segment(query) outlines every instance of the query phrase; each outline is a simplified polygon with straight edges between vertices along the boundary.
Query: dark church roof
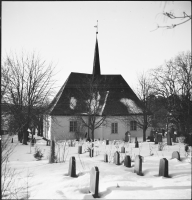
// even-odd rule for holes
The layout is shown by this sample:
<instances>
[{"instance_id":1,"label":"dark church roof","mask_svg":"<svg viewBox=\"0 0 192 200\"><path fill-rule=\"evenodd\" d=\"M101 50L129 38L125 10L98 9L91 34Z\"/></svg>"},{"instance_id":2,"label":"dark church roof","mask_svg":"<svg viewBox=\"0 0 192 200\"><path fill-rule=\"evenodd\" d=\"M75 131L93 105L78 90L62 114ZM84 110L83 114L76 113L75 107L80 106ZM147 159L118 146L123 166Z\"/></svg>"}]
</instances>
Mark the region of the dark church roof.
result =
<instances>
[{"instance_id":1,"label":"dark church roof","mask_svg":"<svg viewBox=\"0 0 192 200\"><path fill-rule=\"evenodd\" d=\"M100 101L100 107L98 115L117 116L121 116L135 114L142 114L143 106L141 102L133 91L121 75L100 75L100 66L99 55L98 42L96 38L96 41L93 66L93 74L78 73L72 72L71 73L53 100L50 105L49 114L55 116L81 115L87 115L86 102L89 98L85 95L90 88L89 80L98 80L97 85L100 98L99 103Z\"/></svg>"}]
</instances>

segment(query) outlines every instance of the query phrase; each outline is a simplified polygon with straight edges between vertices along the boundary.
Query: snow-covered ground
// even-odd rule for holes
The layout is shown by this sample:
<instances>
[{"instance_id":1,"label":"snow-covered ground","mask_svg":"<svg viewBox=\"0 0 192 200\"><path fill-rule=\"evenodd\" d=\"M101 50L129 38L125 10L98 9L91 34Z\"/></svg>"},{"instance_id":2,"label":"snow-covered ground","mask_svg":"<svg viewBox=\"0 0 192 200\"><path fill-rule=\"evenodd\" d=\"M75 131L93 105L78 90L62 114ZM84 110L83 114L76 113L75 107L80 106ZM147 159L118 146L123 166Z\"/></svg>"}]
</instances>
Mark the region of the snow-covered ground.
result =
<instances>
[{"instance_id":1,"label":"snow-covered ground","mask_svg":"<svg viewBox=\"0 0 192 200\"><path fill-rule=\"evenodd\" d=\"M135 148L135 143L125 143L126 155L132 155L132 167L130 168L125 167L124 164L116 165L112 162L108 163L104 163L104 154L107 153L113 155L116 150L121 151L122 141L115 145L113 144L106 145L104 141L95 141L95 151L97 155L91 158L88 152L84 152L87 145L83 143L83 153L78 155L78 142L75 147L67 146L66 148L65 155L66 161L61 163L48 164L48 159L50 146L46 146L46 142L39 137L35 146L38 146L42 150L44 157L38 161L33 156L35 148L28 145L17 144L12 155L10 156L9 165L14 168L19 172L21 172L15 183L15 187L23 186L24 190L23 196L26 200L26 193L28 193L29 199L93 199L92 193L89 193L90 183L90 171L92 167L97 166L99 169L99 195L100 199L191 199L191 159L185 157L184 144L175 143L171 146L165 146L163 151L158 151L158 145L155 145L154 142L147 142L139 143L140 148ZM162 177L158 176L159 170L159 162L161 158L167 158L169 169L169 178ZM139 154L144 157L142 164L143 177L134 173L134 156ZM76 160L76 168L77 178L68 177L69 160L73 155ZM174 151L180 151L181 161L171 158ZM124 159L125 153L121 153L121 161ZM16 144L17 139L15 135L14 140L14 144ZM167 141L165 137L163 141Z\"/></svg>"}]
</instances>

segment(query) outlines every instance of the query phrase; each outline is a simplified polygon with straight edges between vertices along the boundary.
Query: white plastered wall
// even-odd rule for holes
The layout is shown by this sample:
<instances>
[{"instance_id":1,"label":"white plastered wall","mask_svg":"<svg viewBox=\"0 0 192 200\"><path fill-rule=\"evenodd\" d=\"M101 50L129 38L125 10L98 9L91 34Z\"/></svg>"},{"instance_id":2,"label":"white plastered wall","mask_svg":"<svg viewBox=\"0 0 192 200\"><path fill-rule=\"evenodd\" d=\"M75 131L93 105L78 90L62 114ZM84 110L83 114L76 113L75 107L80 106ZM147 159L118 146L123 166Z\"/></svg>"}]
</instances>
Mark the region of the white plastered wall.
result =
<instances>
[{"instance_id":1,"label":"white plastered wall","mask_svg":"<svg viewBox=\"0 0 192 200\"><path fill-rule=\"evenodd\" d=\"M137 137L139 141L143 141L143 130L138 127L136 131L131 131L130 128L130 123L125 123L122 119L122 117L109 117L111 118L107 118L107 125L105 126L101 126L97 129L94 132L95 139L102 139L117 140L121 140L125 139L125 134L128 130L131 134L132 140L133 142L133 138ZM58 116L56 117L52 116L50 121L51 129L48 130L52 131L48 133L48 137L51 138L51 134L56 140L63 139L76 139L75 133L71 132L69 132L69 121L74 119L72 117L68 116ZM116 134L112 134L111 131L111 123L115 123L116 121L118 124L118 133ZM151 128L148 128L146 132L146 137L151 134L150 133ZM85 129L81 131L85 133L88 132L86 128L83 128ZM90 139L91 137L91 130L90 132Z\"/></svg>"}]
</instances>

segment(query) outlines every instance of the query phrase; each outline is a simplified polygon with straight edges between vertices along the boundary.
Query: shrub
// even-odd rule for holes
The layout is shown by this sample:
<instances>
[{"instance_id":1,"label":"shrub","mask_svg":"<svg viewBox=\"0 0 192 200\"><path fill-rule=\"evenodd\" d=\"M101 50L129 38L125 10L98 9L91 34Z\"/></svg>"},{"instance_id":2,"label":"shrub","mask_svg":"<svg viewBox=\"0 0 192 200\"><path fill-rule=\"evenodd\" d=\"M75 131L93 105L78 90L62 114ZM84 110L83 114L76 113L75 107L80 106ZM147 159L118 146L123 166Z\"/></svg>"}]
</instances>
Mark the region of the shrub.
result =
<instances>
[{"instance_id":1,"label":"shrub","mask_svg":"<svg viewBox=\"0 0 192 200\"><path fill-rule=\"evenodd\" d=\"M41 160L43 156L42 150L36 146L35 149L34 157L38 160Z\"/></svg>"}]
</instances>

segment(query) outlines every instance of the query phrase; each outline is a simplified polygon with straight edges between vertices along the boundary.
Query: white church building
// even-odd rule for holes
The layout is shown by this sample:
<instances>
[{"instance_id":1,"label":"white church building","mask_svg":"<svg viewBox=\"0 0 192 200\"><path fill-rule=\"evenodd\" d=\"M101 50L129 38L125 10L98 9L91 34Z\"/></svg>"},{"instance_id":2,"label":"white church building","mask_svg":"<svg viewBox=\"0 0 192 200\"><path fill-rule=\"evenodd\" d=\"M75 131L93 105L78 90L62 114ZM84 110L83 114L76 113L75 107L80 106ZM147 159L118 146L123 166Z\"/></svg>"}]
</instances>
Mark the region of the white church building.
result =
<instances>
[{"instance_id":1,"label":"white church building","mask_svg":"<svg viewBox=\"0 0 192 200\"><path fill-rule=\"evenodd\" d=\"M53 139L57 140L76 139L88 137L92 138L92 132L90 120L95 120L94 135L94 139L124 140L128 133L132 138L137 137L139 141L143 141L143 130L138 125L136 118L142 120L143 116L143 109L144 107L142 103L124 79L120 74L115 75L101 74L99 54L98 41L96 36L96 39L93 67L93 73L90 74L71 72L69 76L49 106L49 110L44 117L43 132L43 137L49 140ZM93 105L91 102L90 95L91 88L93 90L92 95L96 93L96 98ZM147 128L146 136L150 135L150 128ZM90 113L91 108L92 106L95 112ZM92 86L91 80L96 80Z\"/></svg>"}]
</instances>

